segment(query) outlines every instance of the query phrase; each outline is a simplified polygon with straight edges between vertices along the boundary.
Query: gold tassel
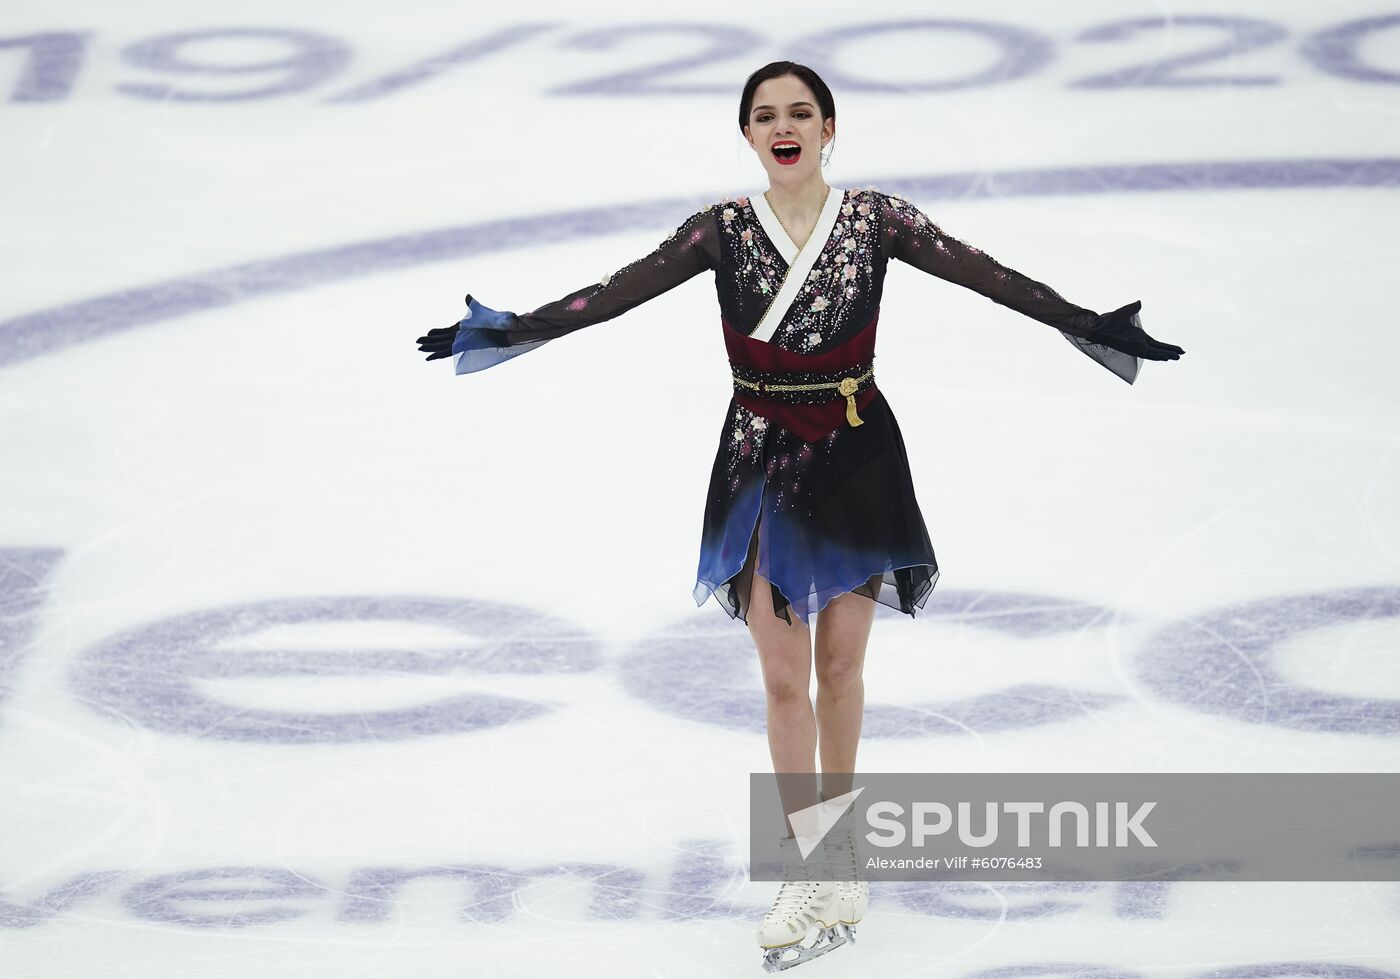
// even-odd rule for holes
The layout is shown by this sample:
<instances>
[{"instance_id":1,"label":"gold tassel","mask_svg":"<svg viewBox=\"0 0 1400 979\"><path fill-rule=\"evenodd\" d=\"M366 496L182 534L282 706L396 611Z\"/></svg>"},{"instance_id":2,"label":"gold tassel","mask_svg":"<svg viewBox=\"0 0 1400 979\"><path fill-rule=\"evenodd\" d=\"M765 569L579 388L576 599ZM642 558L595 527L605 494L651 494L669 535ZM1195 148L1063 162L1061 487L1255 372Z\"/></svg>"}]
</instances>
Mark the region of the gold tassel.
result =
<instances>
[{"instance_id":1,"label":"gold tassel","mask_svg":"<svg viewBox=\"0 0 1400 979\"><path fill-rule=\"evenodd\" d=\"M853 378L848 377L841 380L838 387L838 393L846 396L846 418L851 428L864 424L863 420L858 416L854 393L858 387L858 382Z\"/></svg>"}]
</instances>

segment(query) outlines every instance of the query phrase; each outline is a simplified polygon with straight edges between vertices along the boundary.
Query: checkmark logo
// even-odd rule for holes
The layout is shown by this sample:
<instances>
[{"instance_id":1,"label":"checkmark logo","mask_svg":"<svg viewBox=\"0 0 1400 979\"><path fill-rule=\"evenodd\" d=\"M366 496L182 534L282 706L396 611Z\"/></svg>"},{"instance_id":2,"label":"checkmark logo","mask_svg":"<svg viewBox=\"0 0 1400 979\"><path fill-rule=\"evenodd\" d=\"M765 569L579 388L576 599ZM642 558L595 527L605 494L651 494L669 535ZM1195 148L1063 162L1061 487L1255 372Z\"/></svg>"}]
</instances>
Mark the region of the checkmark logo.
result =
<instances>
[{"instance_id":1,"label":"checkmark logo","mask_svg":"<svg viewBox=\"0 0 1400 979\"><path fill-rule=\"evenodd\" d=\"M852 806L865 787L861 787L847 793L788 814L801 855L804 860L816 849L832 826L836 824Z\"/></svg>"}]
</instances>

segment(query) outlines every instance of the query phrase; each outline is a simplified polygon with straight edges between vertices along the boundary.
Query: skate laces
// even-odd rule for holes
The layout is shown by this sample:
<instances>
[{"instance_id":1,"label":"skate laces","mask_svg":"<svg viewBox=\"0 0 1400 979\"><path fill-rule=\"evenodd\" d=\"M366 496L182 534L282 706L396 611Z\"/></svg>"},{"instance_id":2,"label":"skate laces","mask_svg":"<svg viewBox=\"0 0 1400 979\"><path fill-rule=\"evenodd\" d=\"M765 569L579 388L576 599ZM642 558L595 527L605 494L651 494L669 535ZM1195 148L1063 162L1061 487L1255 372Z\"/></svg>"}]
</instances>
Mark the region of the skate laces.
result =
<instances>
[{"instance_id":1,"label":"skate laces","mask_svg":"<svg viewBox=\"0 0 1400 979\"><path fill-rule=\"evenodd\" d=\"M768 915L772 916L782 912L799 910L809 906L813 895L820 886L820 882L803 879L785 880L781 885L773 906Z\"/></svg>"},{"instance_id":2,"label":"skate laces","mask_svg":"<svg viewBox=\"0 0 1400 979\"><path fill-rule=\"evenodd\" d=\"M797 863L789 859L784 868L784 878L773 906L768 913L770 917L783 912L794 911L809 907L816 892L821 889L822 882L813 879L814 867L803 863Z\"/></svg>"},{"instance_id":3,"label":"skate laces","mask_svg":"<svg viewBox=\"0 0 1400 979\"><path fill-rule=\"evenodd\" d=\"M830 831L822 844L827 862L835 868L839 867L842 872L837 881L838 884L852 884L859 880L858 865L852 834L848 828L837 828ZM845 871L850 872L850 878L846 877Z\"/></svg>"}]
</instances>

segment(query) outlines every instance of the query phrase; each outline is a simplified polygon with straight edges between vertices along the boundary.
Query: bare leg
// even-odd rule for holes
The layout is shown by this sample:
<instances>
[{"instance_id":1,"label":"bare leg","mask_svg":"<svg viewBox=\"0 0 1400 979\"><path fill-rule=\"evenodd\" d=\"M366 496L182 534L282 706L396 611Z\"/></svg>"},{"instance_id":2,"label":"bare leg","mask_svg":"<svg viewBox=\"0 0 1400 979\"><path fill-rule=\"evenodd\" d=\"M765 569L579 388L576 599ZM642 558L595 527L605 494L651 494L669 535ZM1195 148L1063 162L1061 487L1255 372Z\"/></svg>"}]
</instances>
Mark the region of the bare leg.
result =
<instances>
[{"instance_id":1,"label":"bare leg","mask_svg":"<svg viewBox=\"0 0 1400 979\"><path fill-rule=\"evenodd\" d=\"M757 649L766 693L767 733L774 773L809 773L811 780L783 779L779 784L784 810L790 813L818 802L815 774L817 734L815 717L809 693L812 667L812 638L810 628L790 609L791 624L773 612L770 581L755 571L758 535L757 527L752 538L744 570L751 584L748 595L741 594L741 602L749 630ZM785 819L787 836L795 835L790 823Z\"/></svg>"},{"instance_id":2,"label":"bare leg","mask_svg":"<svg viewBox=\"0 0 1400 979\"><path fill-rule=\"evenodd\" d=\"M823 775L822 798L832 798L851 790L864 707L863 664L875 613L876 601L863 595L847 592L830 600L817 616L815 657L818 686L815 713L820 734L820 753Z\"/></svg>"}]
</instances>

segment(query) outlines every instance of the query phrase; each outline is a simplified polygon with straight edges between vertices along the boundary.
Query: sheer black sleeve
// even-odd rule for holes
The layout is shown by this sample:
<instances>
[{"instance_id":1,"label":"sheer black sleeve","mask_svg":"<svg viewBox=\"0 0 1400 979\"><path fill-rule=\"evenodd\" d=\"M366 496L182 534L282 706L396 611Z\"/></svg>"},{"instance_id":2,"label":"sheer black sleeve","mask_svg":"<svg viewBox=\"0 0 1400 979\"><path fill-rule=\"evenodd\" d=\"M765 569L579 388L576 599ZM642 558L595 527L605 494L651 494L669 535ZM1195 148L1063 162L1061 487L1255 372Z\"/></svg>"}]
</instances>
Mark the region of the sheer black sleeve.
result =
<instances>
[{"instance_id":1,"label":"sheer black sleeve","mask_svg":"<svg viewBox=\"0 0 1400 979\"><path fill-rule=\"evenodd\" d=\"M974 291L998 303L1056 329L1079 350L1130 384L1136 379L1142 359L1093 341L1100 315L1068 301L1050 287L1001 264L986 253L953 237L929 219L918 207L895 196L882 195L882 223L887 254L921 270Z\"/></svg>"},{"instance_id":2,"label":"sheer black sleeve","mask_svg":"<svg viewBox=\"0 0 1400 979\"><path fill-rule=\"evenodd\" d=\"M572 332L614 318L720 264L719 234L715 209L709 206L688 218L652 252L599 280L524 314L493 310L471 299L467 314L458 324L458 333L452 346L457 374L479 371L519 355Z\"/></svg>"}]
</instances>

